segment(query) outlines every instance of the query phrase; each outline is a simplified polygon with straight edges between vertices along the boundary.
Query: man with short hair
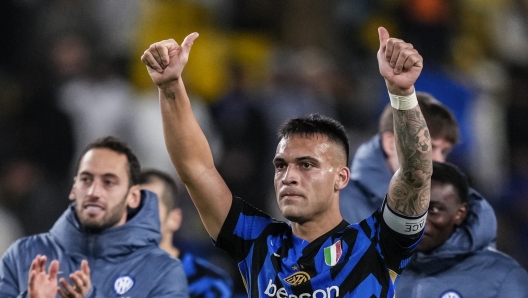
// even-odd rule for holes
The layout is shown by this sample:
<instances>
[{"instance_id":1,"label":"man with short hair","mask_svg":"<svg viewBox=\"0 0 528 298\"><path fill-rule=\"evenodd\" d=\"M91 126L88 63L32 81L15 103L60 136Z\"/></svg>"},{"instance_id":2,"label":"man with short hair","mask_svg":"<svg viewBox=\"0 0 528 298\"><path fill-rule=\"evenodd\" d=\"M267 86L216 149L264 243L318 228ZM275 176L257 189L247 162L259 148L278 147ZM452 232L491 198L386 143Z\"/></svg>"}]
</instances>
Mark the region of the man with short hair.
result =
<instances>
[{"instance_id":1,"label":"man with short hair","mask_svg":"<svg viewBox=\"0 0 528 298\"><path fill-rule=\"evenodd\" d=\"M178 191L177 185L171 176L164 172L153 169L142 171L140 178L141 188L155 193L158 199L159 204L160 228L162 236L159 247L174 257L180 259L188 281L189 297L194 298L205 298L209 297L228 298L233 297L233 282L230 276L223 270L204 259L197 256L190 252L185 252L173 245L173 235L180 228L182 220L182 213L176 202Z\"/></svg>"},{"instance_id":2,"label":"man with short hair","mask_svg":"<svg viewBox=\"0 0 528 298\"><path fill-rule=\"evenodd\" d=\"M157 246L160 239L157 198L151 193L139 190L140 164L136 157L124 143L113 137L106 137L89 144L80 157L70 197L73 201L70 206L57 221L49 232L20 239L12 245L3 257L0 266L0 297L20 297L43 298L54 297L58 294L62 297L188 297L186 279L180 262L169 256ZM45 266L48 259L52 261L47 272ZM72 280L72 285L66 280L67 276Z\"/></svg>"},{"instance_id":3,"label":"man with short hair","mask_svg":"<svg viewBox=\"0 0 528 298\"><path fill-rule=\"evenodd\" d=\"M216 244L237 261L250 297L393 297L397 280L408 261L421 237L429 203L430 179L432 169L430 135L414 94L414 84L423 66L422 58L411 44L389 36L385 28L378 28L380 46L377 57L380 72L385 79L391 99L396 127L395 133L400 167L391 180L384 204L359 224L351 225L342 219L339 208L339 193L349 181L348 156L349 147L347 133L339 122L323 116L313 115L292 119L282 127L273 163L275 168L274 182L277 201L280 211L292 224L276 221L233 195L216 169L208 143L193 114L181 75L197 33L193 33L186 37L181 46L172 39L154 43L146 50L141 58L158 89L166 144L173 163L196 206L206 229Z\"/></svg>"},{"instance_id":4,"label":"man with short hair","mask_svg":"<svg viewBox=\"0 0 528 298\"><path fill-rule=\"evenodd\" d=\"M340 207L343 217L349 222L354 223L359 222L369 215L383 203L387 188L393 175L399 167L396 145L392 108L389 103L383 111L379 120L379 132L368 141L362 144L357 150L350 167L351 171L349 184L340 192ZM459 139L458 125L454 116L448 108L442 104L431 95L423 92L417 92L417 99L424 118L427 123L431 137L432 153L433 160L444 162L454 145L458 143Z\"/></svg>"},{"instance_id":5,"label":"man with short hair","mask_svg":"<svg viewBox=\"0 0 528 298\"><path fill-rule=\"evenodd\" d=\"M448 163L433 162L433 174L431 180L431 199L429 207L425 233L417 248L417 254L413 257L400 279L396 292L396 297L416 298L437 297L461 298L514 297L528 297L528 273L512 258L489 247L489 239L495 236L494 232L489 229L487 220L481 217L478 210L473 210L468 201L469 197L469 186L466 176L456 167Z\"/></svg>"}]
</instances>

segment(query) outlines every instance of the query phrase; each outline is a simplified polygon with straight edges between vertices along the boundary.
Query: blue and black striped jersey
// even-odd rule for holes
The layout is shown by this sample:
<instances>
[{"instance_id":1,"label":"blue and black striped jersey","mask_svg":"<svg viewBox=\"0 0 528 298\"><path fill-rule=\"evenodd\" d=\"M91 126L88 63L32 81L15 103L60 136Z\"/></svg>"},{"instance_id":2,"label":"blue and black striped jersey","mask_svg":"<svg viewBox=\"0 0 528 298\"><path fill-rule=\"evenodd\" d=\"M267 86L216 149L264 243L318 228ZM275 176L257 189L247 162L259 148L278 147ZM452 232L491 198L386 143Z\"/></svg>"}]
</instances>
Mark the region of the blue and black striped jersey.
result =
<instances>
[{"instance_id":1,"label":"blue and black striped jersey","mask_svg":"<svg viewBox=\"0 0 528 298\"><path fill-rule=\"evenodd\" d=\"M421 237L422 231L414 235L408 236L397 233L388 227L384 220L380 209L358 224L348 224L345 220L333 229L310 243L293 235L291 225L277 221L238 198L234 198L230 211L217 240L216 246L224 250L237 261L248 292L249 297L283 297L287 298L332 297L374 297L393 298L399 275L407 264Z\"/></svg>"},{"instance_id":2,"label":"blue and black striped jersey","mask_svg":"<svg viewBox=\"0 0 528 298\"><path fill-rule=\"evenodd\" d=\"M189 297L192 298L208 298L212 297L219 298L232 298L234 294L234 287L232 279L225 271L205 260L185 251L179 256L188 281Z\"/></svg>"}]
</instances>

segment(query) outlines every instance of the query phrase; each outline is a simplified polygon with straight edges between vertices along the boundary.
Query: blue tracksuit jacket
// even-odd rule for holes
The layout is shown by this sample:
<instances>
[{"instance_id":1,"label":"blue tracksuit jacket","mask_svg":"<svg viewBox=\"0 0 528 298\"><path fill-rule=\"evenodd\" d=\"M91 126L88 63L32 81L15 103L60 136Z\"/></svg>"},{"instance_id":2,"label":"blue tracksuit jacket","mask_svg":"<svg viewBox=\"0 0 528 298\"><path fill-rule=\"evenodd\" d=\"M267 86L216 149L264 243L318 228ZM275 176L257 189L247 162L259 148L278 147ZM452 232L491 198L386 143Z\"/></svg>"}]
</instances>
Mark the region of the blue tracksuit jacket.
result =
<instances>
[{"instance_id":1,"label":"blue tracksuit jacket","mask_svg":"<svg viewBox=\"0 0 528 298\"><path fill-rule=\"evenodd\" d=\"M350 223L357 223L368 217L381 206L386 195L392 175L385 162L385 155L381 147L381 141L379 135L377 135L367 142L362 144L357 150L350 167L351 172L349 184L340 192L340 208L343 218Z\"/></svg>"},{"instance_id":2,"label":"blue tracksuit jacket","mask_svg":"<svg viewBox=\"0 0 528 298\"><path fill-rule=\"evenodd\" d=\"M400 278L395 297L416 298L484 298L507 297L528 297L528 273L513 259L489 246L494 242L496 234L490 227L495 218L490 218L483 201L471 195L468 201L469 207L469 212L465 220L444 244L428 254L418 253L414 256Z\"/></svg>"},{"instance_id":3,"label":"blue tracksuit jacket","mask_svg":"<svg viewBox=\"0 0 528 298\"><path fill-rule=\"evenodd\" d=\"M130 211L128 220L124 225L108 229L96 234L88 234L84 233L76 217L73 204L61 216L49 232L20 239L12 245L4 255L0 265L0 298L27 297L28 275L30 264L37 254L46 255L48 259L48 266L51 260L56 259L60 261L59 276L68 278L70 273L80 269L80 264L83 259L87 259L91 270L91 279L93 288L89 297L137 297L188 297L187 281L180 261L171 257L157 246L161 238L159 230L158 200L153 193L141 191L142 201L140 207Z\"/></svg>"}]
</instances>

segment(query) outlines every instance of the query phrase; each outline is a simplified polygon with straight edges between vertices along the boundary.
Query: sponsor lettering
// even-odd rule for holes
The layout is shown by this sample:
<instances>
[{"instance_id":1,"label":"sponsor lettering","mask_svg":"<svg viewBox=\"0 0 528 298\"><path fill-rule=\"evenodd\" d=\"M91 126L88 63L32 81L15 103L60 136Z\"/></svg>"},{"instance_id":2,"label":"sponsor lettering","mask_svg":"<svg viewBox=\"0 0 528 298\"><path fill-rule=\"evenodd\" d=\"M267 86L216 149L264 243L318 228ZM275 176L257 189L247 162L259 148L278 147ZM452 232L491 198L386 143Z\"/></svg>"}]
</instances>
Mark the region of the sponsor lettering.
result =
<instances>
[{"instance_id":1,"label":"sponsor lettering","mask_svg":"<svg viewBox=\"0 0 528 298\"><path fill-rule=\"evenodd\" d=\"M270 279L266 289L264 293L269 297L286 298L324 298L339 297L339 286L334 286L328 287L325 289L318 289L311 293L303 293L297 296L293 294L288 293L284 287L279 288L275 285L271 279Z\"/></svg>"}]
</instances>

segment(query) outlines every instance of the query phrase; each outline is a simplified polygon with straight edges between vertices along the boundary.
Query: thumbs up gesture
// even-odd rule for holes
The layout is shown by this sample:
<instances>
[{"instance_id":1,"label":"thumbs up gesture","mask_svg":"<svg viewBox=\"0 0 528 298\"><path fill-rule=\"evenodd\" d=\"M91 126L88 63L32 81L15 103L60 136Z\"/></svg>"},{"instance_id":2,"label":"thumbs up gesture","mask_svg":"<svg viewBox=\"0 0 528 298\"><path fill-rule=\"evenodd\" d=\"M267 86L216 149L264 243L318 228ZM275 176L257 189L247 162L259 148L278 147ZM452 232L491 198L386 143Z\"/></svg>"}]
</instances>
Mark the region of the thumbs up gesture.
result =
<instances>
[{"instance_id":1,"label":"thumbs up gesture","mask_svg":"<svg viewBox=\"0 0 528 298\"><path fill-rule=\"evenodd\" d=\"M410 95L414 90L414 84L420 74L423 67L423 58L413 46L412 44L407 43L400 39L390 37L389 33L385 28L381 27L378 29L380 45L377 55L380 73L385 79L389 93L396 95Z\"/></svg>"},{"instance_id":2,"label":"thumbs up gesture","mask_svg":"<svg viewBox=\"0 0 528 298\"><path fill-rule=\"evenodd\" d=\"M188 60L190 51L194 41L199 36L196 32L188 35L180 45L173 39L165 40L154 43L147 49L141 57L141 61L146 65L149 74L154 83L160 87L171 84L178 81L185 66Z\"/></svg>"}]
</instances>

